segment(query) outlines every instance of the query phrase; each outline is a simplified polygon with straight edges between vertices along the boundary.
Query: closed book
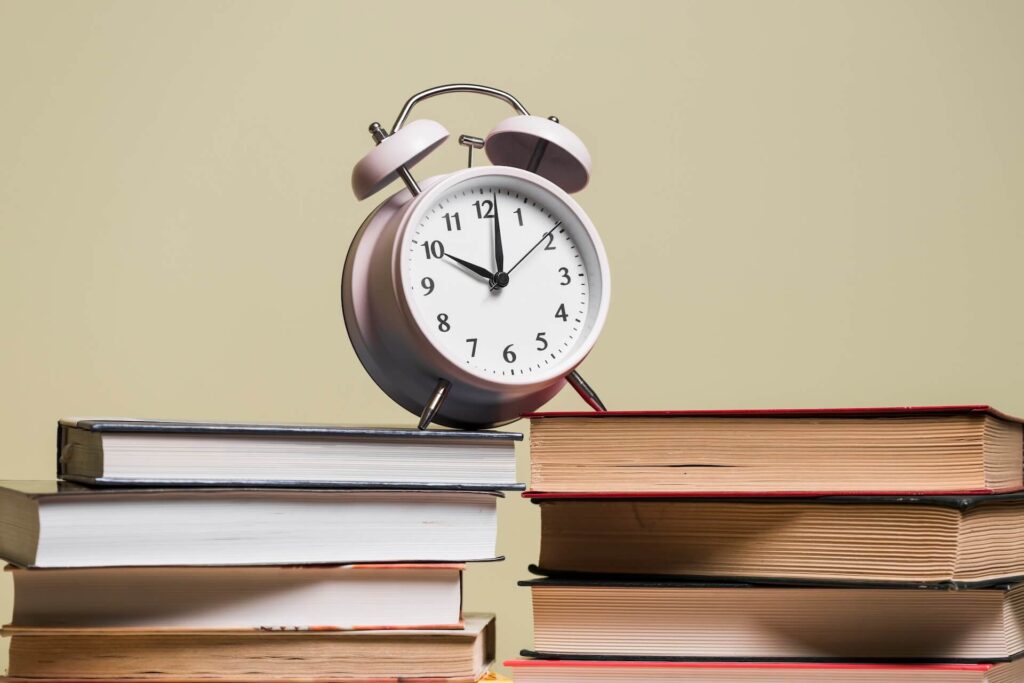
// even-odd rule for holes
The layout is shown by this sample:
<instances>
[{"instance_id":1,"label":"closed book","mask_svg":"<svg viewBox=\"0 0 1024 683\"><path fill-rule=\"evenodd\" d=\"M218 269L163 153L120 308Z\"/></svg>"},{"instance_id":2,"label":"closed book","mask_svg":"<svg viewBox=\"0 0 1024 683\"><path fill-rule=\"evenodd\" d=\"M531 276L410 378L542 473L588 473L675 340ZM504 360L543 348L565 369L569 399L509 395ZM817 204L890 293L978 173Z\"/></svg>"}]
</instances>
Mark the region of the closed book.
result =
<instances>
[{"instance_id":1,"label":"closed book","mask_svg":"<svg viewBox=\"0 0 1024 683\"><path fill-rule=\"evenodd\" d=\"M718 499L700 496L668 499L638 498L599 499L536 497L541 509L540 572L550 576L593 574L703 578L785 582L839 582L978 585L1009 582L1024 577L1024 492L975 496L839 496L788 498L763 497Z\"/></svg>"},{"instance_id":2,"label":"closed book","mask_svg":"<svg viewBox=\"0 0 1024 683\"><path fill-rule=\"evenodd\" d=\"M24 628L184 630L369 630L385 628L421 629L462 629L461 565L429 564L425 565L379 565L228 567L133 567L30 570L10 568L16 598L11 626Z\"/></svg>"},{"instance_id":3,"label":"closed book","mask_svg":"<svg viewBox=\"0 0 1024 683\"><path fill-rule=\"evenodd\" d=\"M20 566L45 568L114 566L199 565L260 565L493 561L495 557L497 492L240 488L227 489L93 488L66 482L0 481L0 557Z\"/></svg>"},{"instance_id":4,"label":"closed book","mask_svg":"<svg viewBox=\"0 0 1024 683\"><path fill-rule=\"evenodd\" d=\"M711 495L830 493L839 494L893 493L944 494L1009 492L1024 488L1024 443L1020 421L985 405L923 407L772 410L593 412L536 414L531 416L531 487L538 492L589 495L643 494L660 495L701 493Z\"/></svg>"},{"instance_id":5,"label":"closed book","mask_svg":"<svg viewBox=\"0 0 1024 683\"><path fill-rule=\"evenodd\" d=\"M1015 658L1024 650L1024 585L1005 585L971 591L912 587L755 586L750 584L572 580L545 579L523 582L532 591L535 656L560 659L590 659L596 656L640 660L935 661L962 662L1003 661Z\"/></svg>"},{"instance_id":6,"label":"closed book","mask_svg":"<svg viewBox=\"0 0 1024 683\"><path fill-rule=\"evenodd\" d=\"M646 662L603 660L576 661L515 660L504 662L514 673L514 679L519 683L632 683L640 681L655 683L821 683L825 681L832 683L1016 683L1024 678L1024 660L994 664L933 664L779 663L750 661L732 662Z\"/></svg>"},{"instance_id":7,"label":"closed book","mask_svg":"<svg viewBox=\"0 0 1024 683\"><path fill-rule=\"evenodd\" d=\"M126 486L158 485L163 486L240 486L319 487L516 489L514 444L522 439L522 434L492 431L429 430L321 425L193 422L98 418L61 420L58 425L58 477L95 485Z\"/></svg>"},{"instance_id":8,"label":"closed book","mask_svg":"<svg viewBox=\"0 0 1024 683\"><path fill-rule=\"evenodd\" d=\"M494 654L494 621L492 615L467 615L465 630L305 631L222 631L218 632L93 630L5 628L3 635L10 637L10 677L34 679L93 680L139 679L165 681L209 680L240 681L428 681L473 682L484 676Z\"/></svg>"}]
</instances>

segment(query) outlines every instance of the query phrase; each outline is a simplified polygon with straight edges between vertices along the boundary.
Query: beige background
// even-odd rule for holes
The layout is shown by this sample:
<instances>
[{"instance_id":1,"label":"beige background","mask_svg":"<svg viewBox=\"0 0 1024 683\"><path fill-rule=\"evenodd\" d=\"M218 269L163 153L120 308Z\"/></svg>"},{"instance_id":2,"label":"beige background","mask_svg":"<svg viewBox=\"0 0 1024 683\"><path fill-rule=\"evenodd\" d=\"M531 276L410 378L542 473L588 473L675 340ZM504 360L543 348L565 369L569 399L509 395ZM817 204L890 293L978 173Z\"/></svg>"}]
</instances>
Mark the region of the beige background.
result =
<instances>
[{"instance_id":1,"label":"beige background","mask_svg":"<svg viewBox=\"0 0 1024 683\"><path fill-rule=\"evenodd\" d=\"M407 96L422 88L458 80L491 84L515 92L535 114L557 114L587 142L595 161L593 183L578 197L601 231L610 255L615 290L606 331L583 370L612 408L803 406L986 402L1024 414L1024 318L1018 309L1024 241L1024 2L637 2L431 2L0 2L0 311L2 330L0 413L4 435L0 477L51 477L54 422L62 414L410 424L363 373L344 335L337 284L347 244L371 205L354 201L349 189L350 166L371 146L365 127L376 118L389 125ZM504 503L500 544L509 561L469 571L467 605L499 613L500 658L531 644L528 594L514 585L537 554L537 518L530 506L515 498ZM498 102L462 96L425 104L416 114L441 119L455 133L484 134L507 111ZM453 143L422 165L420 177L460 167L464 153ZM552 407L580 407L579 399L564 393ZM520 474L527 477L527 453L520 450Z\"/></svg>"}]
</instances>

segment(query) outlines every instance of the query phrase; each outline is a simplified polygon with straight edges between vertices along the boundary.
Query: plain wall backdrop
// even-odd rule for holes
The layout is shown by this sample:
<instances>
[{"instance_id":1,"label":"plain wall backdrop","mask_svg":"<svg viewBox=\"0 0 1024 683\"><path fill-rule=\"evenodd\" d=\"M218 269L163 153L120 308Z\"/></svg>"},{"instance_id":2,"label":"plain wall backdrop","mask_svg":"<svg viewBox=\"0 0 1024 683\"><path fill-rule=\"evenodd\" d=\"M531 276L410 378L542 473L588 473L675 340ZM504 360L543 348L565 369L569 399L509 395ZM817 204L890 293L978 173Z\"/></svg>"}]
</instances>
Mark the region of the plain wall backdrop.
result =
<instances>
[{"instance_id":1,"label":"plain wall backdrop","mask_svg":"<svg viewBox=\"0 0 1024 683\"><path fill-rule=\"evenodd\" d=\"M508 89L536 115L557 115L588 144L594 160L593 182L577 197L599 228L611 258L612 305L603 337L581 369L611 408L714 408L986 402L1024 414L1024 318L1018 309L1024 249L1024 3L1016 2L467 2L2 2L0 6L0 275L2 478L51 478L56 419L68 415L413 424L365 375L347 340L340 313L339 278L348 243L375 201L356 202L349 188L350 168L372 145L365 128L376 119L389 127L403 102L417 90L447 82L476 82ZM500 548L507 562L469 568L466 607L498 612L500 659L531 645L530 596L514 584L537 557L536 511L515 496L501 508ZM414 115L440 119L454 139L417 169L419 178L465 165L457 134L483 135L511 110L487 98L455 96L422 104ZM550 407L583 407L567 390ZM519 450L520 477L529 477L526 447ZM3 617L12 600L4 577Z\"/></svg>"}]
</instances>

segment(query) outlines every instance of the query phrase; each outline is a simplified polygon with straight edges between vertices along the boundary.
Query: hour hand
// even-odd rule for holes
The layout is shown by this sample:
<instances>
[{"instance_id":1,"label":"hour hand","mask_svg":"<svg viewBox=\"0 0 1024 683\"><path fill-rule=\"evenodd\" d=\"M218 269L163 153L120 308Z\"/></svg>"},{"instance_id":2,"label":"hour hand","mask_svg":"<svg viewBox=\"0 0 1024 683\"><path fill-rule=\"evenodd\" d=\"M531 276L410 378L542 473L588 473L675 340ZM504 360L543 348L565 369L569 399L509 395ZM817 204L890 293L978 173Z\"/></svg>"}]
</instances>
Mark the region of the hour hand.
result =
<instances>
[{"instance_id":1,"label":"hour hand","mask_svg":"<svg viewBox=\"0 0 1024 683\"><path fill-rule=\"evenodd\" d=\"M454 256L449 252L444 255L459 264L475 274L484 278L489 282L494 279L494 275L483 267L477 265Z\"/></svg>"}]
</instances>

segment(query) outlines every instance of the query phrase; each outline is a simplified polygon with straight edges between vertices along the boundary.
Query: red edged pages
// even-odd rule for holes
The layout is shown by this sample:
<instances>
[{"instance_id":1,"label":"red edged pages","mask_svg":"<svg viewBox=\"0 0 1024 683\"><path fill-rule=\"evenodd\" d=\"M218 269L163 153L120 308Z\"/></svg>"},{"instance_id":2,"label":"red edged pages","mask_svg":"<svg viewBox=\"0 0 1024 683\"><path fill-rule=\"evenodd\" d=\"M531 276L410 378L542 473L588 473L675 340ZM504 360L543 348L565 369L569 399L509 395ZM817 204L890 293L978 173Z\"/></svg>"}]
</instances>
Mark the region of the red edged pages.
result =
<instances>
[{"instance_id":1,"label":"red edged pages","mask_svg":"<svg viewBox=\"0 0 1024 683\"><path fill-rule=\"evenodd\" d=\"M877 681L881 683L1015 683L1024 677L1024 660L997 664L849 664L742 662L668 662L511 660L503 663L513 671L517 683L632 683L640 681L663 683L822 683L861 683Z\"/></svg>"},{"instance_id":2,"label":"red edged pages","mask_svg":"<svg viewBox=\"0 0 1024 683\"><path fill-rule=\"evenodd\" d=\"M879 495L883 494L948 495L1001 493L1024 490L1024 429L1020 420L985 405L862 408L531 413L531 489L525 496L533 498L607 497Z\"/></svg>"}]
</instances>

